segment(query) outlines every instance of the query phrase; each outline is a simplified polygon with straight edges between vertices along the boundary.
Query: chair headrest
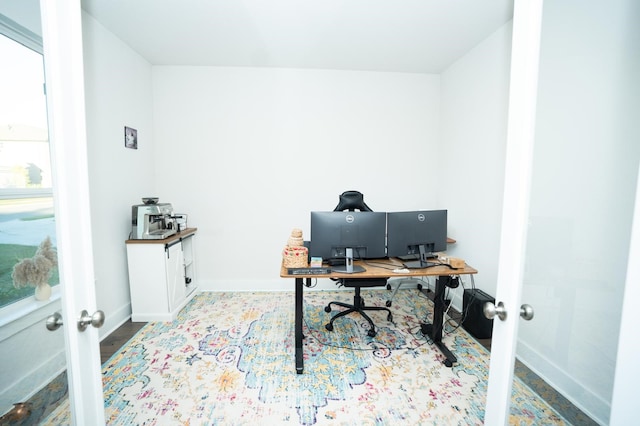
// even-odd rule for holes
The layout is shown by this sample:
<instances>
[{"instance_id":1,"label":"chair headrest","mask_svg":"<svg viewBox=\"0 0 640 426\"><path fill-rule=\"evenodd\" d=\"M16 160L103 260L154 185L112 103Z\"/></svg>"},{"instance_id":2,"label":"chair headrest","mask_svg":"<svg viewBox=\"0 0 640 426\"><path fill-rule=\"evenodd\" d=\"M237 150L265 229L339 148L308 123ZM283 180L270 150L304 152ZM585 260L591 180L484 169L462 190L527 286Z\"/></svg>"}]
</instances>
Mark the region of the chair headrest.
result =
<instances>
[{"instance_id":1,"label":"chair headrest","mask_svg":"<svg viewBox=\"0 0 640 426\"><path fill-rule=\"evenodd\" d=\"M358 191L344 191L339 197L339 202L334 211L353 211L357 210L370 212L372 211L367 205L364 201L364 197L362 193Z\"/></svg>"}]
</instances>

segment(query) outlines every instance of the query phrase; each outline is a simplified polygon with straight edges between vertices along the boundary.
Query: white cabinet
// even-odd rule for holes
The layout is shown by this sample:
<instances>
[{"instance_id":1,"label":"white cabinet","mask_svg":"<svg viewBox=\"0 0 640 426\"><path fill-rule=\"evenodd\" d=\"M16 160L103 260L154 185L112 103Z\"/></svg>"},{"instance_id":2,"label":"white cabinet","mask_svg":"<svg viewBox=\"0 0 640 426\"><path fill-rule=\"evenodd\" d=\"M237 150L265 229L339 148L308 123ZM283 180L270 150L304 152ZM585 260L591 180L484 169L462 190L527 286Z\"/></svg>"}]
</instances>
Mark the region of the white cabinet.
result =
<instances>
[{"instance_id":1,"label":"white cabinet","mask_svg":"<svg viewBox=\"0 0 640 426\"><path fill-rule=\"evenodd\" d=\"M194 243L196 228L190 228L178 234L163 240L126 240L132 312L132 321L137 322L162 321L173 321L179 312L193 297L196 293L197 285L195 274L195 262Z\"/></svg>"},{"instance_id":2,"label":"white cabinet","mask_svg":"<svg viewBox=\"0 0 640 426\"><path fill-rule=\"evenodd\" d=\"M168 307L169 313L173 311L184 301L186 293L184 266L184 257L181 242L175 242L174 244L166 247L165 248L166 259L165 260L167 283L167 289Z\"/></svg>"}]
</instances>

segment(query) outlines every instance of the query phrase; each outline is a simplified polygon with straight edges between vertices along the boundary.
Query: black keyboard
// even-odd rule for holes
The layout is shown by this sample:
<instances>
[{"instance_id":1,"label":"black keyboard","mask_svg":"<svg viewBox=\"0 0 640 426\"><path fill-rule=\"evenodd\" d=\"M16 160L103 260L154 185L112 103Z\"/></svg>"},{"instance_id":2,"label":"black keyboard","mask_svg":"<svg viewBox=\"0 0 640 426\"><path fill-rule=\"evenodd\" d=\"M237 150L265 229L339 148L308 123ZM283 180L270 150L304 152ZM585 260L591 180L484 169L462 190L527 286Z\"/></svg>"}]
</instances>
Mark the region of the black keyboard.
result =
<instances>
[{"instance_id":1,"label":"black keyboard","mask_svg":"<svg viewBox=\"0 0 640 426\"><path fill-rule=\"evenodd\" d=\"M331 268L314 267L312 268L288 268L287 272L290 275L327 275L332 272Z\"/></svg>"}]
</instances>

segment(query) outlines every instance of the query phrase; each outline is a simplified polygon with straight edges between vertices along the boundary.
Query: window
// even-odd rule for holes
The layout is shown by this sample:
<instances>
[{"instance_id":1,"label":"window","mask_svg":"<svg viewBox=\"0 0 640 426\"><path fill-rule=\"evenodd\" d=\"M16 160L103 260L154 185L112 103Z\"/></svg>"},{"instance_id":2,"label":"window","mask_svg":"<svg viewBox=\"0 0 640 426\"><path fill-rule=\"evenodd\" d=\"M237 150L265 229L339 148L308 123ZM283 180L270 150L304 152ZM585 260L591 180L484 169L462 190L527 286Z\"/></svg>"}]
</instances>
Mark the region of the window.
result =
<instances>
[{"instance_id":1,"label":"window","mask_svg":"<svg viewBox=\"0 0 640 426\"><path fill-rule=\"evenodd\" d=\"M56 243L52 188L52 175L49 148L43 61L40 37L0 15L0 54L3 64L0 68L0 308L34 295L34 288L28 285L22 288L15 288L12 273L15 265L22 259L31 258L42 241L49 237L54 248ZM53 268L49 283L53 285L59 283L57 268Z\"/></svg>"}]
</instances>

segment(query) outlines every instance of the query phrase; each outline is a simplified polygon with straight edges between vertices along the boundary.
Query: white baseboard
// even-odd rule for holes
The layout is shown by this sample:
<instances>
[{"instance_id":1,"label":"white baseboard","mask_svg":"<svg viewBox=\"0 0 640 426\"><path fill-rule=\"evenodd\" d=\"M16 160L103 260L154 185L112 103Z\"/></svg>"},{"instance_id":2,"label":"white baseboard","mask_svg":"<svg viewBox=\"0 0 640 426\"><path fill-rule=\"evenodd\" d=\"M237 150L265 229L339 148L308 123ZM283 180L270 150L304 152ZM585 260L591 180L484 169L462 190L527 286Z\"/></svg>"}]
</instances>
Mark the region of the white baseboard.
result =
<instances>
[{"instance_id":1,"label":"white baseboard","mask_svg":"<svg viewBox=\"0 0 640 426\"><path fill-rule=\"evenodd\" d=\"M131 304L127 303L120 308L114 312L109 314L105 319L105 323L101 329L99 330L100 340L101 341L112 333L116 330L123 324L131 318Z\"/></svg>"}]
</instances>

